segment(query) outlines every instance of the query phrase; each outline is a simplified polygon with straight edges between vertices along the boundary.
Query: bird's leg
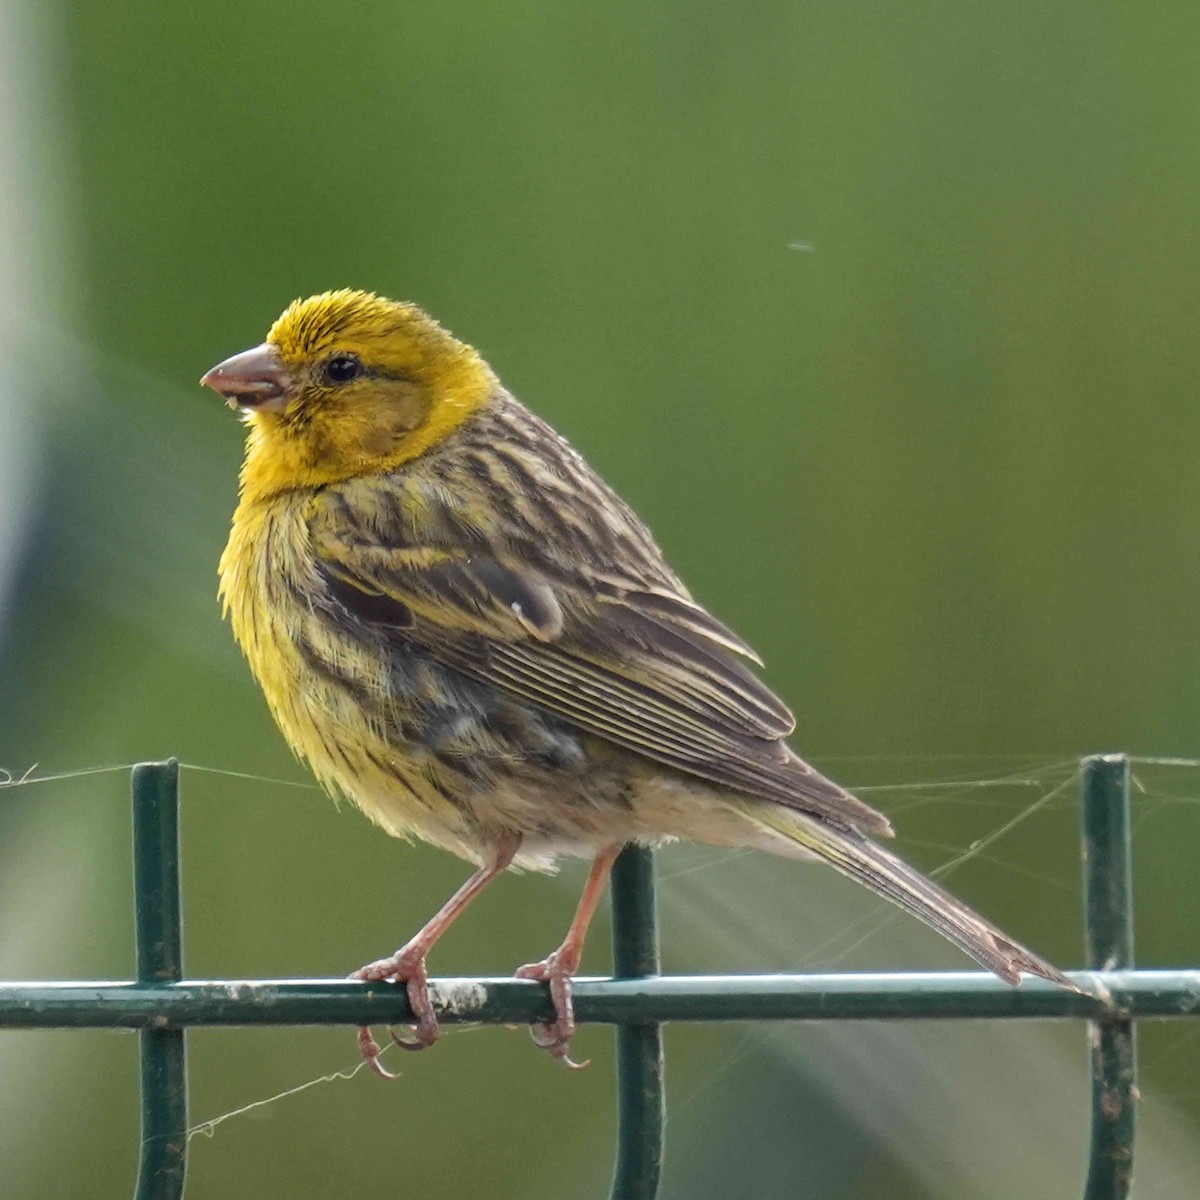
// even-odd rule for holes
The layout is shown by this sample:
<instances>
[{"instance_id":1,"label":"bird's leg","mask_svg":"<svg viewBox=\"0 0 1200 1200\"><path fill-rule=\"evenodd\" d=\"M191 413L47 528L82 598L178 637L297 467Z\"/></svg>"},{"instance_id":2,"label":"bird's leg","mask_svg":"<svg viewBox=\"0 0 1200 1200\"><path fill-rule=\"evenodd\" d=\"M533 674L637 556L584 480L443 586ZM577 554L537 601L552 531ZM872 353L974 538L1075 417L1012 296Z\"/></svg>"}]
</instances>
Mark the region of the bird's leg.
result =
<instances>
[{"instance_id":1,"label":"bird's leg","mask_svg":"<svg viewBox=\"0 0 1200 1200\"><path fill-rule=\"evenodd\" d=\"M588 1065L587 1061L578 1064L569 1057L569 1042L576 1029L571 988L571 977L579 968L586 935L616 858L623 847L623 843L604 848L595 858L575 914L563 943L543 961L522 966L516 971L516 977L547 982L556 1016L554 1021L542 1024L530 1032L534 1041L574 1070Z\"/></svg>"},{"instance_id":2,"label":"bird's leg","mask_svg":"<svg viewBox=\"0 0 1200 1200\"><path fill-rule=\"evenodd\" d=\"M410 1006L417 1020L412 1039L401 1039L389 1028L393 1041L404 1049L419 1050L432 1045L441 1033L429 993L426 960L428 952L469 904L501 873L510 865L520 845L518 837L503 844L489 863L476 871L414 936L391 956L368 964L354 972L349 979L365 981L391 980L405 984ZM378 1062L381 1050L368 1027L362 1027L358 1037L360 1052L375 1072L385 1078L395 1078Z\"/></svg>"}]
</instances>

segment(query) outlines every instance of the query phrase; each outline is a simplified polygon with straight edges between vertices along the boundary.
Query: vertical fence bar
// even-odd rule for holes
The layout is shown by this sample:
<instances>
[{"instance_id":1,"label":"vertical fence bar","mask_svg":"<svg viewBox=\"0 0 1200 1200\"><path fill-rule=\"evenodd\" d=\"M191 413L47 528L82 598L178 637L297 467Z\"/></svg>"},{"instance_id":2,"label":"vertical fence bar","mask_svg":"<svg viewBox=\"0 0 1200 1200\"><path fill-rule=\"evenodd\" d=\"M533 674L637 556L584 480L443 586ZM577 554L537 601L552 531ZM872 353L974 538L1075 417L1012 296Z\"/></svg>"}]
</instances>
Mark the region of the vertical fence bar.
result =
<instances>
[{"instance_id":1,"label":"vertical fence bar","mask_svg":"<svg viewBox=\"0 0 1200 1200\"><path fill-rule=\"evenodd\" d=\"M664 1071L661 1028L656 1022L621 1025L617 1030L618 1103L618 1148L611 1200L653 1200L657 1196L662 1164L665 1122ZM631 845L626 847L615 863L612 879L614 973L617 978L637 978L657 975L660 970L654 858L651 850Z\"/></svg>"},{"instance_id":2,"label":"vertical fence bar","mask_svg":"<svg viewBox=\"0 0 1200 1200\"><path fill-rule=\"evenodd\" d=\"M135 766L132 777L135 911L138 983L158 983L182 979L182 941L178 819L179 797L179 763L173 760ZM145 1029L141 1034L141 1147L135 1200L182 1200L186 1168L187 1090L184 1032L180 1029Z\"/></svg>"},{"instance_id":3,"label":"vertical fence bar","mask_svg":"<svg viewBox=\"0 0 1200 1200\"><path fill-rule=\"evenodd\" d=\"M1132 870L1129 813L1129 762L1123 754L1091 757L1083 762L1083 821L1086 955L1090 969L1108 970L1133 968ZM1088 1022L1092 1080L1092 1116L1090 1160L1085 1200L1126 1200L1131 1189L1136 1098L1136 1039L1132 1020L1108 1018Z\"/></svg>"}]
</instances>

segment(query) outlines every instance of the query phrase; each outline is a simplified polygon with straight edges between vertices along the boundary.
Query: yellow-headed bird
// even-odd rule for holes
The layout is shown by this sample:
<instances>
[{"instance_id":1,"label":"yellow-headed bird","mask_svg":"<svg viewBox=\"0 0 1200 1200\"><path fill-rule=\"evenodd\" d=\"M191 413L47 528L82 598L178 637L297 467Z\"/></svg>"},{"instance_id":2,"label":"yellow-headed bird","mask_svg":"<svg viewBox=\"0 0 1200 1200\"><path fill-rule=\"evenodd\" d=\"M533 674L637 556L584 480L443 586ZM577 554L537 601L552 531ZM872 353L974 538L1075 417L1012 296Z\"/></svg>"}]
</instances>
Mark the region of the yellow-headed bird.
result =
<instances>
[{"instance_id":1,"label":"yellow-headed bird","mask_svg":"<svg viewBox=\"0 0 1200 1200\"><path fill-rule=\"evenodd\" d=\"M569 984L614 858L628 841L654 845L676 838L823 860L923 920L1011 984L1025 971L1073 988L1067 978L871 839L892 834L887 819L803 762L783 740L795 728L791 711L746 666L754 651L690 597L643 523L564 440L507 392L483 358L414 305L342 289L295 302L276 321L263 344L220 363L201 380L242 410L249 432L237 511L220 565L220 591L234 631L286 739L328 789L341 791L390 834L423 838L478 865L472 877L397 954L364 967L354 978L405 982L417 1025L410 1046L429 1045L439 1033L426 982L425 957L435 941L487 883L508 867L549 868L560 855L591 857L595 863L568 935L554 954L518 972L549 983L557 1017L537 1039L564 1060L574 1027ZM359 1043L378 1071L378 1047L365 1029Z\"/></svg>"}]
</instances>

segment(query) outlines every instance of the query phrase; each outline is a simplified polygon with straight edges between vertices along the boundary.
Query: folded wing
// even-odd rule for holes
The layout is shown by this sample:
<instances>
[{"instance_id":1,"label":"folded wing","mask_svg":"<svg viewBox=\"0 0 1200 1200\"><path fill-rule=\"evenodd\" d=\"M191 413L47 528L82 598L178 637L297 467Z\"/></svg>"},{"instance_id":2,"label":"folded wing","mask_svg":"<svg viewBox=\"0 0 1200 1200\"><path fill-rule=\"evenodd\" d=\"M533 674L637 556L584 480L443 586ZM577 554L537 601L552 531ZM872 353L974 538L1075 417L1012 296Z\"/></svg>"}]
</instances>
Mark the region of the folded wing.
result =
<instances>
[{"instance_id":1,"label":"folded wing","mask_svg":"<svg viewBox=\"0 0 1200 1200\"><path fill-rule=\"evenodd\" d=\"M360 489L348 494L318 496L310 518L313 546L333 599L360 620L421 646L441 662L554 712L585 731L659 763L723 787L876 833L891 833L886 819L805 764L781 741L795 726L787 706L741 661L754 652L683 592L588 571L578 561L556 572L543 551L523 560L518 544L463 548L414 545L413 523L379 518L396 507L373 504L356 518L352 505L371 501Z\"/></svg>"}]
</instances>

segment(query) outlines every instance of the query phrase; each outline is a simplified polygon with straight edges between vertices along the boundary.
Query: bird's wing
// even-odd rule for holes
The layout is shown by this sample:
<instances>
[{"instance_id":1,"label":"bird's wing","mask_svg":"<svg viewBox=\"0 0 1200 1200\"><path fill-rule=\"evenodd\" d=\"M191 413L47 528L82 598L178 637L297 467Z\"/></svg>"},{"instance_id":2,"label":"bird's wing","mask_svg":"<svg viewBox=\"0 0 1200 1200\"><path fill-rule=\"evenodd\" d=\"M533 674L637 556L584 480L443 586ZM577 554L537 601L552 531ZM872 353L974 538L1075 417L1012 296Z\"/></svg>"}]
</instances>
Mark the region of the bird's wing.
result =
<instances>
[{"instance_id":1,"label":"bird's wing","mask_svg":"<svg viewBox=\"0 0 1200 1200\"><path fill-rule=\"evenodd\" d=\"M802 762L781 740L794 728L794 717L783 703L738 658L753 652L687 595L588 570L579 562L557 573L540 554L536 568L515 554L513 544L466 549L416 544L412 522L396 519L397 505L381 504L374 488L356 487L317 494L309 521L313 548L333 599L356 618L422 646L439 661L556 713L585 731L665 765L725 787L879 833L890 832L886 819Z\"/></svg>"}]
</instances>

